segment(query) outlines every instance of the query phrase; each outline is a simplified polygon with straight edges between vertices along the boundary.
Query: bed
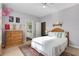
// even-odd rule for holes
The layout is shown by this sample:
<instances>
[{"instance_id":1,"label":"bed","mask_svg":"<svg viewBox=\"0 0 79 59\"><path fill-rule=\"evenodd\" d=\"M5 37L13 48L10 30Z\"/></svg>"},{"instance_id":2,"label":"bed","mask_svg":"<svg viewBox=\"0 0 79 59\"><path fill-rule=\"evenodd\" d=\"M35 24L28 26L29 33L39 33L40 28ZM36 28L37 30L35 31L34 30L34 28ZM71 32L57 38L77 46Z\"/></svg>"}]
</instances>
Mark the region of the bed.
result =
<instances>
[{"instance_id":1,"label":"bed","mask_svg":"<svg viewBox=\"0 0 79 59\"><path fill-rule=\"evenodd\" d=\"M55 28L53 30L52 29L50 33L52 33L52 35L44 36L43 37L37 37L37 38L34 38L32 39L31 47L33 48L40 53L46 56L58 56L61 55L61 54L65 49L67 47L68 43L69 40L68 41L67 32L64 32L64 30L60 28ZM57 35L56 33L66 33L65 37L59 38L56 37ZM53 33L55 33L55 35ZM56 35L56 36L55 35Z\"/></svg>"}]
</instances>

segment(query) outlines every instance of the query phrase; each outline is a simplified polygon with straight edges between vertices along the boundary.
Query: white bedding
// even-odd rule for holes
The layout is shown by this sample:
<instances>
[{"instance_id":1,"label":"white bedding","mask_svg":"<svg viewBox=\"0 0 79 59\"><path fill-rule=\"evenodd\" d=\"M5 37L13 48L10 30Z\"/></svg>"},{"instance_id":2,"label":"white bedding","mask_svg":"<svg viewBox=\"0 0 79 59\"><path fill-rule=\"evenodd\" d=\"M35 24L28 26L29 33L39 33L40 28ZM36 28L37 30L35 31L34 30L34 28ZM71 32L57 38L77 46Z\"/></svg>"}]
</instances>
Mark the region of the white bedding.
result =
<instances>
[{"instance_id":1,"label":"white bedding","mask_svg":"<svg viewBox=\"0 0 79 59\"><path fill-rule=\"evenodd\" d=\"M43 54L44 55L52 56L59 55L63 52L67 45L67 38L59 38L47 36L43 36L45 37L40 37L32 39L32 42L31 47L38 51L38 52Z\"/></svg>"}]
</instances>

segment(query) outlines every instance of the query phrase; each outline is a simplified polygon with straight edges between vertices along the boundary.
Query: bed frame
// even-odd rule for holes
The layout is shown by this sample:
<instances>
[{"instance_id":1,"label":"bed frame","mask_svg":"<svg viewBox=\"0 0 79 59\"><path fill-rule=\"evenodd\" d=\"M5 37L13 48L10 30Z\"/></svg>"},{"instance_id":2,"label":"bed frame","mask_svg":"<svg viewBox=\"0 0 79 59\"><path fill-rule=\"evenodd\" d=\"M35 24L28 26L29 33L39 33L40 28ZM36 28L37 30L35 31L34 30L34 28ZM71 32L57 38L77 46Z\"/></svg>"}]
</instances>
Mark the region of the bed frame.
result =
<instances>
[{"instance_id":1,"label":"bed frame","mask_svg":"<svg viewBox=\"0 0 79 59\"><path fill-rule=\"evenodd\" d=\"M55 28L50 31L52 32L63 32L65 31L61 28ZM67 46L69 46L69 32L65 32L68 34L66 36L68 40L68 42Z\"/></svg>"}]
</instances>

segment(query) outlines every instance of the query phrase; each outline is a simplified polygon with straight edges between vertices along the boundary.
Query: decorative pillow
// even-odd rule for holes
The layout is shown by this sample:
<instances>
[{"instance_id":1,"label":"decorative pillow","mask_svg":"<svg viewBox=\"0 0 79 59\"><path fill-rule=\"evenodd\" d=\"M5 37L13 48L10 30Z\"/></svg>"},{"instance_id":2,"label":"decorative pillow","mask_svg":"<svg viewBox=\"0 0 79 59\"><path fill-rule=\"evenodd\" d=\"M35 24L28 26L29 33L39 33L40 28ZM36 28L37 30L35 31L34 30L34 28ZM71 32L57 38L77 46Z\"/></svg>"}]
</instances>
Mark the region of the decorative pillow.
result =
<instances>
[{"instance_id":1,"label":"decorative pillow","mask_svg":"<svg viewBox=\"0 0 79 59\"><path fill-rule=\"evenodd\" d=\"M57 37L58 38L65 38L66 37L66 33L64 32L58 32Z\"/></svg>"},{"instance_id":2,"label":"decorative pillow","mask_svg":"<svg viewBox=\"0 0 79 59\"><path fill-rule=\"evenodd\" d=\"M66 32L62 32L62 38L65 38L67 34Z\"/></svg>"},{"instance_id":3,"label":"decorative pillow","mask_svg":"<svg viewBox=\"0 0 79 59\"><path fill-rule=\"evenodd\" d=\"M62 32L57 32L57 38L62 38Z\"/></svg>"}]
</instances>

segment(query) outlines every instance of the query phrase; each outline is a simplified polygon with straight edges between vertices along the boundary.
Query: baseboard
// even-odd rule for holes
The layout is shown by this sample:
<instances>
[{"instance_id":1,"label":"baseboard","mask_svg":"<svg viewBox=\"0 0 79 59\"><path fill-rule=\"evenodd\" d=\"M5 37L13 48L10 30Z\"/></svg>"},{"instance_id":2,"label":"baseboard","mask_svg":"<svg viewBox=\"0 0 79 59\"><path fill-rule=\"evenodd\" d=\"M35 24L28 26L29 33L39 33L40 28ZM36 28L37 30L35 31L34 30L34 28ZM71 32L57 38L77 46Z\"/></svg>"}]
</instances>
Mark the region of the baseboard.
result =
<instances>
[{"instance_id":1,"label":"baseboard","mask_svg":"<svg viewBox=\"0 0 79 59\"><path fill-rule=\"evenodd\" d=\"M75 48L79 48L79 46L73 45L68 45Z\"/></svg>"}]
</instances>

